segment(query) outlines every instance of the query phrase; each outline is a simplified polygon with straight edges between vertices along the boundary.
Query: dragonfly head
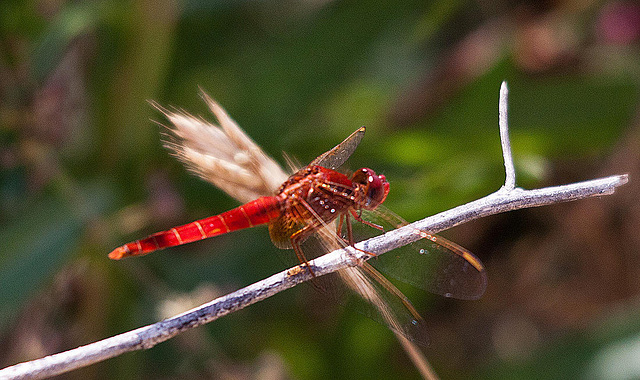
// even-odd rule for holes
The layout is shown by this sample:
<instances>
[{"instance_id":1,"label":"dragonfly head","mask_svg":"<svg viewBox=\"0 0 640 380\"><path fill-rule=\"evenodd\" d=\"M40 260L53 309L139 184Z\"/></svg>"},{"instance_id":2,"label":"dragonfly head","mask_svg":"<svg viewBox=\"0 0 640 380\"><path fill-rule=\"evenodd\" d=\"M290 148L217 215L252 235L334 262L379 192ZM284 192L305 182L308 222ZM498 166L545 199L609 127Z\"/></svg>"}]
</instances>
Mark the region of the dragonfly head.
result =
<instances>
[{"instance_id":1,"label":"dragonfly head","mask_svg":"<svg viewBox=\"0 0 640 380\"><path fill-rule=\"evenodd\" d=\"M384 201L389 191L389 184L387 181L385 176L376 174L372 169L366 168L361 168L352 175L352 182L362 186L366 195L366 201L362 206L366 209L374 209Z\"/></svg>"}]
</instances>

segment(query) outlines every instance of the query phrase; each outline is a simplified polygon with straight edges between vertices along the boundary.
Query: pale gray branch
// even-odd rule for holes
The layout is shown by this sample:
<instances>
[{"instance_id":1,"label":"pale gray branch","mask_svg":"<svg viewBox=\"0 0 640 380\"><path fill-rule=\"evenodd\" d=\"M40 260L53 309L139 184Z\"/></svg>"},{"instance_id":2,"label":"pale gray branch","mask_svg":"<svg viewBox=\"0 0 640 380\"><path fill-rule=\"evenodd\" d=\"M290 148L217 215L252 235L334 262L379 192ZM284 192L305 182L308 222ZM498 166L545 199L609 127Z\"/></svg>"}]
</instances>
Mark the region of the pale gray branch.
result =
<instances>
[{"instance_id":1,"label":"pale gray branch","mask_svg":"<svg viewBox=\"0 0 640 380\"><path fill-rule=\"evenodd\" d=\"M43 378L66 372L119 355L125 352L149 348L174 336L183 331L207 323L292 287L311 278L307 271L294 267L174 317L94 343L61 353L28 362L22 363L0 370L0 378ZM380 254L410 243L420 238L415 229L435 233L474 219L507 211L550 204L596 196L613 194L615 188L624 184L628 181L627 175L612 176L568 185L531 190L516 189L509 191L502 189L488 196L427 218L360 243L355 246L372 253ZM367 260L367 255L359 251L348 253L341 249L325 255L311 262L316 275L320 276L357 264L354 255Z\"/></svg>"},{"instance_id":2,"label":"pale gray branch","mask_svg":"<svg viewBox=\"0 0 640 380\"><path fill-rule=\"evenodd\" d=\"M508 131L508 89L506 81L503 81L500 88L499 103L499 128L501 139L501 144L503 153L505 170L505 183L504 187L508 190L515 188L515 172Z\"/></svg>"},{"instance_id":3,"label":"pale gray branch","mask_svg":"<svg viewBox=\"0 0 640 380\"><path fill-rule=\"evenodd\" d=\"M380 254L418 240L420 236L416 231L435 233L475 219L512 210L545 205L591 197L612 194L615 189L628 181L627 175L618 175L567 185L531 190L515 188L515 176L508 137L506 106L506 83L502 84L500 100L500 116L501 138L505 158L506 178L505 185L494 193L472 202L421 220L404 227L356 244L357 250L350 248L337 250L311 261L316 276L323 275L358 264L359 260L370 258L363 251ZM81 347L35 360L22 363L0 370L0 379L43 378L63 373L117 356L126 352L150 348L184 331L212 321L292 287L311 278L308 271L294 267L174 317Z\"/></svg>"}]
</instances>

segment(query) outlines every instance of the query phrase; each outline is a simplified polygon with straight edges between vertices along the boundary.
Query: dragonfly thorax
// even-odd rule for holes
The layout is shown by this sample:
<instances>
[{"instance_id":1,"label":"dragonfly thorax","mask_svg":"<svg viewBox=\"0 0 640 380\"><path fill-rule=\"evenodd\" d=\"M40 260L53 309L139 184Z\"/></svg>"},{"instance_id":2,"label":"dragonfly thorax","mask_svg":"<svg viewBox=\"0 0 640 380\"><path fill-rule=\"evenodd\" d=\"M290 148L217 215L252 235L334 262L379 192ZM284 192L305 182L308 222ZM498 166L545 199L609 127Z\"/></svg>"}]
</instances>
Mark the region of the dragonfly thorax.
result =
<instances>
[{"instance_id":1,"label":"dragonfly thorax","mask_svg":"<svg viewBox=\"0 0 640 380\"><path fill-rule=\"evenodd\" d=\"M283 212L288 213L290 217L301 222L317 222L318 218L324 222L329 222L351 208L358 208L358 200L364 196L362 189L354 184L347 176L336 171L319 166L309 166L291 176L281 187L276 196L281 199Z\"/></svg>"},{"instance_id":2,"label":"dragonfly thorax","mask_svg":"<svg viewBox=\"0 0 640 380\"><path fill-rule=\"evenodd\" d=\"M361 209L372 210L381 204L385 199L389 190L389 185L384 175L379 175L369 168L362 168L355 172L351 178L334 170L314 165L305 168L294 174L282 185L276 197L280 200L283 213L289 218L303 224L310 223L314 224L327 223L350 210L356 211Z\"/></svg>"}]
</instances>

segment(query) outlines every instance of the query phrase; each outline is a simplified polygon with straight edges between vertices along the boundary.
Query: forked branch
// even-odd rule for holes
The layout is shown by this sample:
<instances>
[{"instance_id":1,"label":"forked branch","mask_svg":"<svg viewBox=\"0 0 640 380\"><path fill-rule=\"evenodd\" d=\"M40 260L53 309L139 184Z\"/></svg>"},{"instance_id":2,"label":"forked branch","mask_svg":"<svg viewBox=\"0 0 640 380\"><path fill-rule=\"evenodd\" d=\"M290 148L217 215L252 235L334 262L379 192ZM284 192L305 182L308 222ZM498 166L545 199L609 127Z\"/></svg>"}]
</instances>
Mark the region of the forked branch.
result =
<instances>
[{"instance_id":1,"label":"forked branch","mask_svg":"<svg viewBox=\"0 0 640 380\"><path fill-rule=\"evenodd\" d=\"M356 244L356 250L350 248L337 250L311 261L314 273L319 276L352 266L358 265L358 260L370 258L364 252L380 254L410 243L420 238L415 229L431 233L435 233L475 219L507 211L611 194L619 187L628 181L628 175L618 175L567 185L531 190L526 190L515 187L515 173L508 135L507 110L507 88L504 81L500 91L500 132L505 165L506 178L504 186L493 194L469 203L421 220L404 227ZM44 378L63 373L111 358L126 352L150 348L186 330L205 324L292 287L311 278L309 272L297 266L171 318L81 347L35 360L14 365L0 370L0 379L33 378Z\"/></svg>"}]
</instances>

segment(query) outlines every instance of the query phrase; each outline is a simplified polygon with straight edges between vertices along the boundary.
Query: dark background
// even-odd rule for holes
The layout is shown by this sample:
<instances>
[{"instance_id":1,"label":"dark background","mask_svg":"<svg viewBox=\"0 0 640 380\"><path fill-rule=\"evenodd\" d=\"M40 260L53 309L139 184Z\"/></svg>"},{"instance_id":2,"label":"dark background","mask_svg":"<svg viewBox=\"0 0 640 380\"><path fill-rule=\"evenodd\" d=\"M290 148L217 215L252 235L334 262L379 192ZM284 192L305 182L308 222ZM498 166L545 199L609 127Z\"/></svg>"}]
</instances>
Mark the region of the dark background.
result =
<instances>
[{"instance_id":1,"label":"dark background","mask_svg":"<svg viewBox=\"0 0 640 380\"><path fill-rule=\"evenodd\" d=\"M106 253L125 242L234 207L235 201L191 174L162 148L160 128L150 120L163 120L145 101L152 99L213 120L198 95L198 85L212 95L267 152L282 162L282 150L305 164L364 124L368 134L350 161L350 168L368 166L386 175L392 186L386 205L410 222L497 191L504 179L497 123L498 90L502 79L509 82L511 134L519 186L531 188L568 183L607 175L629 173L631 181L612 196L508 213L468 223L443 234L479 255L488 269L489 287L480 301L455 301L406 288L428 323L431 344L424 352L442 378L639 378L640 298L638 180L640 173L640 120L637 113L640 78L640 5L631 1L484 2L480 1L137 1L2 1L0 7L0 367L72 348L145 325L261 279L285 268L263 227L122 262L108 261ZM143 352L132 353L62 376L66 378L415 378L419 377L390 331L359 314L325 302L310 286L300 286Z\"/></svg>"}]
</instances>

